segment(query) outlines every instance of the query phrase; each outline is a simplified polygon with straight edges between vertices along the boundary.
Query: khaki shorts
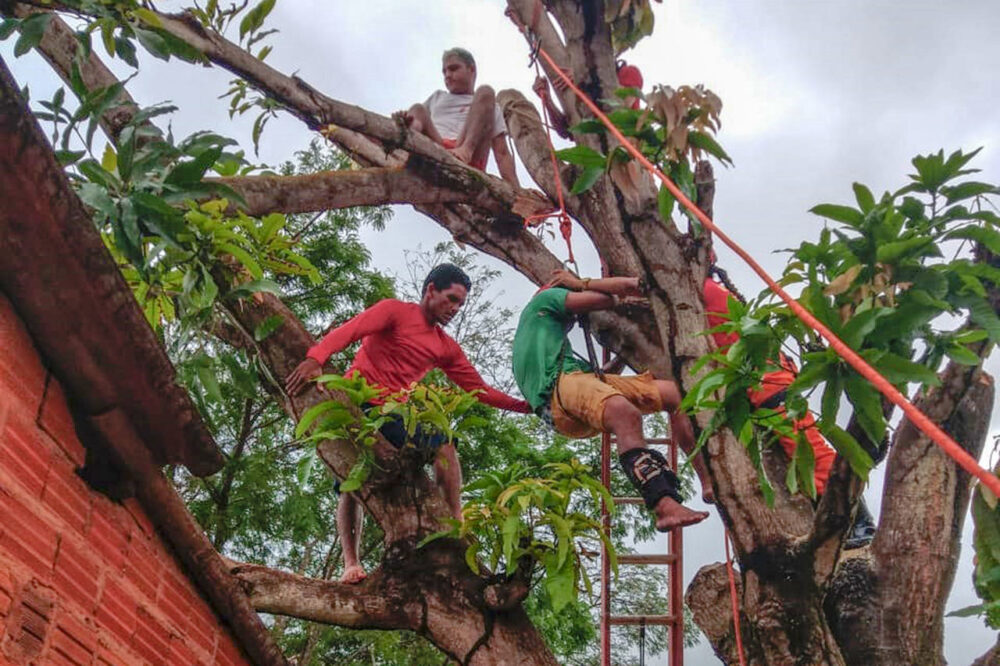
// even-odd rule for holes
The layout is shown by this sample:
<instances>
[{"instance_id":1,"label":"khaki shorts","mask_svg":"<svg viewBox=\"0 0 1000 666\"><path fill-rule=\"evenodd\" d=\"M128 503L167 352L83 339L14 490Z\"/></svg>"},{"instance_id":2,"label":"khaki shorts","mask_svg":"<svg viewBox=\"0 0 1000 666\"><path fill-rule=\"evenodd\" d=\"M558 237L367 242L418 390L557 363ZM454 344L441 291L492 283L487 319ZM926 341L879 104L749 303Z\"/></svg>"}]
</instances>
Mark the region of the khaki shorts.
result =
<instances>
[{"instance_id":1,"label":"khaki shorts","mask_svg":"<svg viewBox=\"0 0 1000 666\"><path fill-rule=\"evenodd\" d=\"M614 396L623 396L644 414L662 411L662 406L659 391L651 374L647 372L637 376L605 375L605 381L601 381L594 373L572 372L560 375L551 402L551 408L553 424L558 432L569 437L582 438L594 436L604 430L603 418L604 404L607 399Z\"/></svg>"}]
</instances>

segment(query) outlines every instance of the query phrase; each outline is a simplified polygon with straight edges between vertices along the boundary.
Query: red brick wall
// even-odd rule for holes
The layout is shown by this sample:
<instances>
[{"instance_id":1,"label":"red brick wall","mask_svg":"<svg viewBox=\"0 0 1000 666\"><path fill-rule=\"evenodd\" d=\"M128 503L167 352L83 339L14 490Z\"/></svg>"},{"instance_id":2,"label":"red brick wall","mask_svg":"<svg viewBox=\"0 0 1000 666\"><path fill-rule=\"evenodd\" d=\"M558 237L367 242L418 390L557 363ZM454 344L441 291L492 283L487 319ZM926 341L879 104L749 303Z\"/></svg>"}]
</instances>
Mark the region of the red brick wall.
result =
<instances>
[{"instance_id":1,"label":"red brick wall","mask_svg":"<svg viewBox=\"0 0 1000 666\"><path fill-rule=\"evenodd\" d=\"M229 631L220 622L134 499L119 505L91 488L74 472L84 463L84 449L75 434L62 389L47 372L22 323L4 296L0 293L0 664L54 664L131 666L137 664L248 664Z\"/></svg>"}]
</instances>

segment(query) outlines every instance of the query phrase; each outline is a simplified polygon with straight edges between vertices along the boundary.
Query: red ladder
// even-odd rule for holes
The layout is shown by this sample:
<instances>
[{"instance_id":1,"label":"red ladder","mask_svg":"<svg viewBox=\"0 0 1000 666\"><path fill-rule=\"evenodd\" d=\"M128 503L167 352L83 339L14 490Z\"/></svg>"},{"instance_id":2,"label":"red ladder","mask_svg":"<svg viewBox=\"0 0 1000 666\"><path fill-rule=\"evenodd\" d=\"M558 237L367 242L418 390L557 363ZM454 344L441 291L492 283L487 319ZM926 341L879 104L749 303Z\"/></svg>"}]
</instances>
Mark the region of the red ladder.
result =
<instances>
[{"instance_id":1,"label":"red ladder","mask_svg":"<svg viewBox=\"0 0 1000 666\"><path fill-rule=\"evenodd\" d=\"M618 565L668 565L668 613L664 615L612 615L610 606L611 566L606 547L602 545L601 560L601 593L600 624L601 666L611 666L611 627L624 625L641 626L661 625L669 627L668 653L670 666L683 666L684 629L682 568L683 564L682 529L674 529L669 534L666 553L652 554L623 554L618 556ZM613 438L608 432L602 435L601 460L601 479L606 488L611 488L611 462ZM673 470L677 470L677 448L670 438L646 439L647 445L665 445L669 448L667 457ZM640 497L614 497L614 504L619 505L632 504L645 505ZM608 506L602 501L602 523L605 530L610 533L611 518Z\"/></svg>"}]
</instances>

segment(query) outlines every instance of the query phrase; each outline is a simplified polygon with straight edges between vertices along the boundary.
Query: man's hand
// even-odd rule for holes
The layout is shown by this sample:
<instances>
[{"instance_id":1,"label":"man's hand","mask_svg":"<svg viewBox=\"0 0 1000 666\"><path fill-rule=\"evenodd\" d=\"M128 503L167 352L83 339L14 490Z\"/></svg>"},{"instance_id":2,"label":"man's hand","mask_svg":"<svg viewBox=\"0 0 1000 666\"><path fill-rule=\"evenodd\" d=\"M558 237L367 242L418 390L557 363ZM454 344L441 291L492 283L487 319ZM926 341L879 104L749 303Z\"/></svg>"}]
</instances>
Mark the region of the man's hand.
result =
<instances>
[{"instance_id":1,"label":"man's hand","mask_svg":"<svg viewBox=\"0 0 1000 666\"><path fill-rule=\"evenodd\" d=\"M566 270L554 270L550 278L549 286L554 287L563 287L572 291L581 291L585 288L585 284L583 280L575 275L571 272Z\"/></svg>"},{"instance_id":2,"label":"man's hand","mask_svg":"<svg viewBox=\"0 0 1000 666\"><path fill-rule=\"evenodd\" d=\"M532 88L536 95L543 99L547 98L549 94L549 88L547 79L542 76L537 76L533 84Z\"/></svg>"},{"instance_id":3,"label":"man's hand","mask_svg":"<svg viewBox=\"0 0 1000 666\"><path fill-rule=\"evenodd\" d=\"M552 82L553 86L557 92L561 93L568 89L568 85L560 76L554 76ZM568 78L572 81L572 76L569 68L561 67L560 70Z\"/></svg>"},{"instance_id":4,"label":"man's hand","mask_svg":"<svg viewBox=\"0 0 1000 666\"><path fill-rule=\"evenodd\" d=\"M307 358L299 364L286 380L286 391L290 397L296 396L304 390L307 384L322 374L322 367L320 363L312 358ZM321 392L325 392L324 388L320 387Z\"/></svg>"}]
</instances>

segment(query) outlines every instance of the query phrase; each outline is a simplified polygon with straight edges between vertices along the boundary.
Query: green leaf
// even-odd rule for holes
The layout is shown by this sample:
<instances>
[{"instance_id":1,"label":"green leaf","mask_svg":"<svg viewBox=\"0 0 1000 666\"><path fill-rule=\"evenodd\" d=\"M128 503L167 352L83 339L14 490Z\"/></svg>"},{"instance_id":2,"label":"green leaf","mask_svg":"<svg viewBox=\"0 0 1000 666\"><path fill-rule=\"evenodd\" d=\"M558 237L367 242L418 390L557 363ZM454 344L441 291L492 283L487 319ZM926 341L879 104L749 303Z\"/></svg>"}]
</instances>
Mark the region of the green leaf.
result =
<instances>
[{"instance_id":1,"label":"green leaf","mask_svg":"<svg viewBox=\"0 0 1000 666\"><path fill-rule=\"evenodd\" d=\"M134 31L139 43L152 55L157 58L165 61L169 61L170 55L170 50L165 39L160 33L135 27Z\"/></svg>"},{"instance_id":2,"label":"green leaf","mask_svg":"<svg viewBox=\"0 0 1000 666\"><path fill-rule=\"evenodd\" d=\"M820 359L807 361L793 382L788 386L787 390L791 393L799 393L808 389L825 380L831 371L831 359L826 354Z\"/></svg>"},{"instance_id":3,"label":"green leaf","mask_svg":"<svg viewBox=\"0 0 1000 666\"><path fill-rule=\"evenodd\" d=\"M315 462L318 456L316 447L309 447L308 451L299 461L296 467L296 478L299 488L305 488Z\"/></svg>"},{"instance_id":4,"label":"green leaf","mask_svg":"<svg viewBox=\"0 0 1000 666\"><path fill-rule=\"evenodd\" d=\"M261 279L243 283L229 293L234 298L244 298L255 293L262 292L266 292L280 297L282 294L280 286L272 280L266 279Z\"/></svg>"},{"instance_id":5,"label":"green leaf","mask_svg":"<svg viewBox=\"0 0 1000 666\"><path fill-rule=\"evenodd\" d=\"M850 372L845 379L845 387L849 401L853 404L858 422L866 433L874 445L880 445L886 434L886 423L882 412L881 395L870 383L855 372Z\"/></svg>"},{"instance_id":6,"label":"green leaf","mask_svg":"<svg viewBox=\"0 0 1000 666\"><path fill-rule=\"evenodd\" d=\"M223 399L218 381L214 373L212 366L206 365L200 365L197 369L199 380L206 393L206 395L212 402L221 403Z\"/></svg>"},{"instance_id":7,"label":"green leaf","mask_svg":"<svg viewBox=\"0 0 1000 666\"><path fill-rule=\"evenodd\" d=\"M295 428L295 437L300 438L304 435L315 420L324 413L333 409L342 408L344 407L333 401L328 400L317 404L308 409L302 416Z\"/></svg>"},{"instance_id":8,"label":"green leaf","mask_svg":"<svg viewBox=\"0 0 1000 666\"><path fill-rule=\"evenodd\" d=\"M862 226L864 219L863 214L856 209L846 206L831 204L820 204L810 209L810 212L822 217L847 224L853 228L858 229Z\"/></svg>"},{"instance_id":9,"label":"green leaf","mask_svg":"<svg viewBox=\"0 0 1000 666\"><path fill-rule=\"evenodd\" d=\"M258 342L262 341L268 337L281 327L284 322L284 317L280 315L271 315L266 319L255 327L254 332L254 339Z\"/></svg>"},{"instance_id":10,"label":"green leaf","mask_svg":"<svg viewBox=\"0 0 1000 666\"><path fill-rule=\"evenodd\" d=\"M244 249L232 243L222 241L215 243L216 248L220 251L231 255L240 261L255 280L260 281L263 276L263 272L258 262Z\"/></svg>"},{"instance_id":11,"label":"green leaf","mask_svg":"<svg viewBox=\"0 0 1000 666\"><path fill-rule=\"evenodd\" d=\"M275 0L262 0L244 16L240 23L239 33L241 41L248 33L253 33L261 27L264 21L275 5Z\"/></svg>"},{"instance_id":12,"label":"green leaf","mask_svg":"<svg viewBox=\"0 0 1000 666\"><path fill-rule=\"evenodd\" d=\"M666 186L661 184L658 194L658 208L661 219L664 223L669 223L675 203L676 199Z\"/></svg>"},{"instance_id":13,"label":"green leaf","mask_svg":"<svg viewBox=\"0 0 1000 666\"><path fill-rule=\"evenodd\" d=\"M521 522L520 515L513 511L504 521L502 529L502 540L503 556L508 568L513 568L514 564L512 558L514 546L520 530Z\"/></svg>"},{"instance_id":14,"label":"green leaf","mask_svg":"<svg viewBox=\"0 0 1000 666\"><path fill-rule=\"evenodd\" d=\"M875 206L875 202L874 197L869 189L861 183L856 182L852 184L857 202L862 212L866 214L872 210Z\"/></svg>"},{"instance_id":15,"label":"green leaf","mask_svg":"<svg viewBox=\"0 0 1000 666\"><path fill-rule=\"evenodd\" d=\"M993 254L1000 254L1000 232L996 229L969 225L950 232L944 236L944 240L959 239L968 239L976 242L982 245Z\"/></svg>"},{"instance_id":16,"label":"green leaf","mask_svg":"<svg viewBox=\"0 0 1000 666\"><path fill-rule=\"evenodd\" d=\"M22 20L18 27L20 35L14 46L14 53L15 57L19 57L38 45L42 38L47 27L54 14L47 12L39 12L32 15Z\"/></svg>"},{"instance_id":17,"label":"green leaf","mask_svg":"<svg viewBox=\"0 0 1000 666\"><path fill-rule=\"evenodd\" d=\"M946 613L945 617L972 617L984 615L986 611L986 605L982 603L979 604L971 605Z\"/></svg>"},{"instance_id":18,"label":"green leaf","mask_svg":"<svg viewBox=\"0 0 1000 666\"><path fill-rule=\"evenodd\" d=\"M947 356L953 361L962 365L971 366L978 366L982 359L976 354L962 345L950 345L943 350Z\"/></svg>"},{"instance_id":19,"label":"green leaf","mask_svg":"<svg viewBox=\"0 0 1000 666\"><path fill-rule=\"evenodd\" d=\"M952 204L959 201L977 196L989 194L998 194L998 188L990 184L979 182L969 181L952 187L942 188L942 192L947 198L947 203Z\"/></svg>"},{"instance_id":20,"label":"green leaf","mask_svg":"<svg viewBox=\"0 0 1000 666\"><path fill-rule=\"evenodd\" d=\"M821 421L817 424L821 432L839 454L847 461L856 475L866 482L869 472L874 465L871 457L854 437L834 423L825 421Z\"/></svg>"},{"instance_id":21,"label":"green leaf","mask_svg":"<svg viewBox=\"0 0 1000 666\"><path fill-rule=\"evenodd\" d=\"M569 148L560 150L555 153L557 158L565 162L585 167L599 167L604 170L607 160L604 155L586 146L579 145Z\"/></svg>"},{"instance_id":22,"label":"green leaf","mask_svg":"<svg viewBox=\"0 0 1000 666\"><path fill-rule=\"evenodd\" d=\"M817 496L817 492L815 484L815 455L811 445L807 440L803 432L798 432L798 442L794 457L794 466L801 481L803 491L806 495L815 500Z\"/></svg>"},{"instance_id":23,"label":"green leaf","mask_svg":"<svg viewBox=\"0 0 1000 666\"><path fill-rule=\"evenodd\" d=\"M689 145L704 151L720 160L720 162L727 163L731 165L733 164L732 160L717 141L711 135L697 131L690 131L688 134L688 141Z\"/></svg>"},{"instance_id":24,"label":"green leaf","mask_svg":"<svg viewBox=\"0 0 1000 666\"><path fill-rule=\"evenodd\" d=\"M566 560L561 567L556 566L557 556L551 552L546 558L546 567L545 588L549 595L554 611L558 613L564 607L576 599L576 572L575 561L571 559Z\"/></svg>"},{"instance_id":25,"label":"green leaf","mask_svg":"<svg viewBox=\"0 0 1000 666\"><path fill-rule=\"evenodd\" d=\"M0 22L0 41L5 40L16 30L20 23L20 20L15 18L8 18Z\"/></svg>"},{"instance_id":26,"label":"green leaf","mask_svg":"<svg viewBox=\"0 0 1000 666\"><path fill-rule=\"evenodd\" d=\"M590 166L584 168L574 183L570 191L571 194L578 195L590 189L604 173L604 167Z\"/></svg>"},{"instance_id":27,"label":"green leaf","mask_svg":"<svg viewBox=\"0 0 1000 666\"><path fill-rule=\"evenodd\" d=\"M843 393L843 380L838 365L827 378L821 402L821 420L832 423L836 423L836 418L839 411L841 397Z\"/></svg>"},{"instance_id":28,"label":"green leaf","mask_svg":"<svg viewBox=\"0 0 1000 666\"><path fill-rule=\"evenodd\" d=\"M873 365L876 369L892 383L897 384L913 382L926 386L939 386L941 382L937 374L931 369L924 365L886 351Z\"/></svg>"},{"instance_id":29,"label":"green leaf","mask_svg":"<svg viewBox=\"0 0 1000 666\"><path fill-rule=\"evenodd\" d=\"M892 308L875 307L858 313L846 322L841 332L840 338L852 349L860 349L867 336L874 331L880 319L892 314Z\"/></svg>"},{"instance_id":30,"label":"green leaf","mask_svg":"<svg viewBox=\"0 0 1000 666\"><path fill-rule=\"evenodd\" d=\"M113 50L122 60L134 68L138 68L138 63L136 55L136 50L134 45L128 38L121 36L115 36L113 43Z\"/></svg>"},{"instance_id":31,"label":"green leaf","mask_svg":"<svg viewBox=\"0 0 1000 666\"><path fill-rule=\"evenodd\" d=\"M180 163L173 168L163 181L167 184L182 187L201 182L205 174L215 163L223 152L223 148L213 148L202 152L193 160Z\"/></svg>"},{"instance_id":32,"label":"green leaf","mask_svg":"<svg viewBox=\"0 0 1000 666\"><path fill-rule=\"evenodd\" d=\"M881 263L889 264L897 262L901 259L913 256L922 256L922 250L934 246L933 239L926 237L917 237L904 240L880 244L876 251L876 260Z\"/></svg>"},{"instance_id":33,"label":"green leaf","mask_svg":"<svg viewBox=\"0 0 1000 666\"><path fill-rule=\"evenodd\" d=\"M480 547L479 542L474 542L469 545L465 552L465 560L470 569L477 575L481 572L479 566L477 559Z\"/></svg>"},{"instance_id":34,"label":"green leaf","mask_svg":"<svg viewBox=\"0 0 1000 666\"><path fill-rule=\"evenodd\" d=\"M133 11L138 18L146 24L154 28L163 28L162 23L159 16L154 12L148 9L140 7L136 7Z\"/></svg>"}]
</instances>

